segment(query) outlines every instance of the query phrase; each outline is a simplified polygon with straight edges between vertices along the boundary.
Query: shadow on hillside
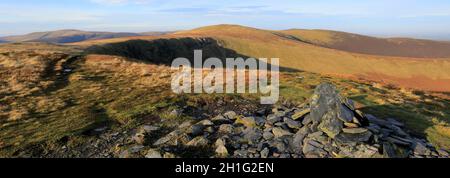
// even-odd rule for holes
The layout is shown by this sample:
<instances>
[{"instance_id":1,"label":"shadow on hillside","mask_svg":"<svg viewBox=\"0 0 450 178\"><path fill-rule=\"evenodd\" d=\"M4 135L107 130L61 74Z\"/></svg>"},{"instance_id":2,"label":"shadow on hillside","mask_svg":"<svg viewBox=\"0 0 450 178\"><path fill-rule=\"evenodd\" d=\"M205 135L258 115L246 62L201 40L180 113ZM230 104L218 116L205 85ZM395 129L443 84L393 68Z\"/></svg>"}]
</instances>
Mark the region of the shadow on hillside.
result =
<instances>
[{"instance_id":1,"label":"shadow on hillside","mask_svg":"<svg viewBox=\"0 0 450 178\"><path fill-rule=\"evenodd\" d=\"M225 58L234 58L241 57L246 59L251 57L240 54L231 49L225 48L216 40L212 38L178 38L176 39L159 39L150 41L144 40L133 40L122 42L93 46L86 49L86 54L93 54L112 55L135 59L151 63L170 66L173 60L180 57L186 58L190 60L191 64L193 64L194 58L194 50L203 50L203 60L213 57L221 59L224 65ZM289 71L294 72L299 70L291 68L280 67L280 71ZM268 67L270 70L270 63Z\"/></svg>"},{"instance_id":2,"label":"shadow on hillside","mask_svg":"<svg viewBox=\"0 0 450 178\"><path fill-rule=\"evenodd\" d=\"M449 113L445 110L444 116L436 113L428 112L426 107L433 107L431 106L425 106L422 104L418 103L411 107L406 107L402 105L392 105L394 104L367 106L360 109L365 113L372 114L379 118L384 119L389 118L393 118L405 124L408 131L411 131L411 134L417 137L421 138L434 137L431 135L429 135L429 129L431 129L440 123L444 125L450 125ZM444 138L433 138L440 140ZM430 118L435 118L436 120L434 121ZM443 132L438 134L444 134ZM450 144L449 142L445 144Z\"/></svg>"}]
</instances>

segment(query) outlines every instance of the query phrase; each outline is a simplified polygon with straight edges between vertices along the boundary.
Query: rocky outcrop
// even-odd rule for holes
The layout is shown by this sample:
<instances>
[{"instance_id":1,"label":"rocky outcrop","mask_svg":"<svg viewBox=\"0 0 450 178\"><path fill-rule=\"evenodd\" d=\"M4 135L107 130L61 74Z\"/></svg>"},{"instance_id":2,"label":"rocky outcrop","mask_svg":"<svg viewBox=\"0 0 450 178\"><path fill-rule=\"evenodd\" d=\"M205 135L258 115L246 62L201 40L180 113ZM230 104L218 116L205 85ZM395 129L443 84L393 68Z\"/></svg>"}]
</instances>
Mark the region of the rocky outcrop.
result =
<instances>
[{"instance_id":1,"label":"rocky outcrop","mask_svg":"<svg viewBox=\"0 0 450 178\"><path fill-rule=\"evenodd\" d=\"M249 158L404 158L408 157L421 158L450 157L446 150L438 150L424 140L410 136L403 128L404 124L394 119L380 119L356 109L352 101L341 96L333 85L325 83L317 87L309 102L300 107L291 108L280 107L264 112L259 111L250 116L241 116L232 111L227 112L210 119L203 120L198 122L187 121L171 132L151 143L153 148L147 151L146 157L177 157L226 157ZM145 140L140 132L135 136L137 145ZM151 132L157 129L148 127L144 132Z\"/></svg>"}]
</instances>

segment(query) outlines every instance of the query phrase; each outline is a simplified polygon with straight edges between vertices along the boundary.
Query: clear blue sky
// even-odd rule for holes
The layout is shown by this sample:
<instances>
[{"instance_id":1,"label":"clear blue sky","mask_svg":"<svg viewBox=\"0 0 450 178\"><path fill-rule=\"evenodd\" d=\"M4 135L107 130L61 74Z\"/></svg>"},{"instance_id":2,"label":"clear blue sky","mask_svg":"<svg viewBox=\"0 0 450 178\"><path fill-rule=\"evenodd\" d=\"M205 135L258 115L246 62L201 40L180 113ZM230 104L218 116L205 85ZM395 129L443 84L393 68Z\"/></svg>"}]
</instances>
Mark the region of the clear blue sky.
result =
<instances>
[{"instance_id":1,"label":"clear blue sky","mask_svg":"<svg viewBox=\"0 0 450 178\"><path fill-rule=\"evenodd\" d=\"M207 25L227 23L244 25L268 29L304 28L309 29L329 29L381 36L400 36L450 39L450 0L444 0L63 0L0 0L0 36L25 33L37 31L44 31L60 29L76 29L102 31L124 31L133 32L158 31L188 29Z\"/></svg>"}]
</instances>

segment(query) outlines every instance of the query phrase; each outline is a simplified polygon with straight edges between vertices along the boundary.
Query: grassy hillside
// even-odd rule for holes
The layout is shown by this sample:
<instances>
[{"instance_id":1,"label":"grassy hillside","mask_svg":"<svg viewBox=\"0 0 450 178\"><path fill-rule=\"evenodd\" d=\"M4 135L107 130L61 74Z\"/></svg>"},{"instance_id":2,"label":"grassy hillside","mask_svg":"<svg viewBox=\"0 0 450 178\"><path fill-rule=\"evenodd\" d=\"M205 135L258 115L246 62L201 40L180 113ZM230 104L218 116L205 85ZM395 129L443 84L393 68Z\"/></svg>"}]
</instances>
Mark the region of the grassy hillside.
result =
<instances>
[{"instance_id":1,"label":"grassy hillside","mask_svg":"<svg viewBox=\"0 0 450 178\"><path fill-rule=\"evenodd\" d=\"M390 56L407 57L430 58L446 58L450 57L450 42L442 42L427 40L423 40L403 38L378 38L342 32L323 30L314 30L293 29L281 31L281 33L291 35L305 42L329 48L358 53L376 55Z\"/></svg>"},{"instance_id":2,"label":"grassy hillside","mask_svg":"<svg viewBox=\"0 0 450 178\"><path fill-rule=\"evenodd\" d=\"M389 57L366 55L352 53L325 48L309 44L268 31L239 26L225 25L219 26L214 26L176 33L181 36L210 36L221 40L226 48L232 49L241 54L254 57L275 57L280 58L280 65L284 67L288 67L306 71L355 78L361 78L399 85L403 87L437 91L450 91L450 59L428 59Z\"/></svg>"},{"instance_id":3,"label":"grassy hillside","mask_svg":"<svg viewBox=\"0 0 450 178\"><path fill-rule=\"evenodd\" d=\"M246 56L271 58L272 57L280 58L280 65L283 67L324 74L328 74L355 79L373 80L381 83L397 85L400 87L432 91L450 91L450 58L443 59L439 58L418 58L396 57L380 56L352 53L323 47L305 42L293 36L281 32L264 30L235 25L216 25L185 31L180 31L172 34L155 37L154 36L142 37L131 37L89 41L78 43L72 45L89 46L120 42L139 39L144 40L153 40L163 38L185 38L187 37L200 38L210 37L218 40L224 47Z\"/></svg>"}]
</instances>

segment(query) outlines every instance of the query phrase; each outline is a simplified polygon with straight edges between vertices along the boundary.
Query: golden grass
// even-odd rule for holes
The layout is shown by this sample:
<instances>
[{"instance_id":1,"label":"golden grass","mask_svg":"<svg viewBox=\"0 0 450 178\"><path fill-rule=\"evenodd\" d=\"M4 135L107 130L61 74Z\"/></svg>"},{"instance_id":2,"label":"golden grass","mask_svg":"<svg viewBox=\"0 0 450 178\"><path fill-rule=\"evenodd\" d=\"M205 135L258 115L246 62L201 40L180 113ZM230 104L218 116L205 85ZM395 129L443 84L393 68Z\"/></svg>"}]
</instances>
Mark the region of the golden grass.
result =
<instances>
[{"instance_id":1,"label":"golden grass","mask_svg":"<svg viewBox=\"0 0 450 178\"><path fill-rule=\"evenodd\" d=\"M283 30L282 33L285 33L293 36L303 41L315 44L322 45L332 45L336 43L340 42L344 40L337 34L339 33L334 33L329 31L319 30L313 30L295 29L291 29L289 30Z\"/></svg>"}]
</instances>

